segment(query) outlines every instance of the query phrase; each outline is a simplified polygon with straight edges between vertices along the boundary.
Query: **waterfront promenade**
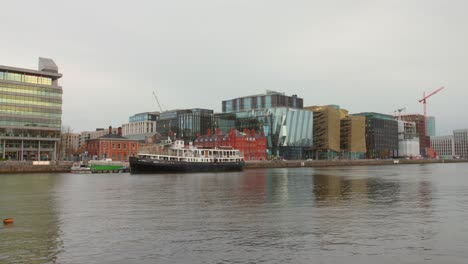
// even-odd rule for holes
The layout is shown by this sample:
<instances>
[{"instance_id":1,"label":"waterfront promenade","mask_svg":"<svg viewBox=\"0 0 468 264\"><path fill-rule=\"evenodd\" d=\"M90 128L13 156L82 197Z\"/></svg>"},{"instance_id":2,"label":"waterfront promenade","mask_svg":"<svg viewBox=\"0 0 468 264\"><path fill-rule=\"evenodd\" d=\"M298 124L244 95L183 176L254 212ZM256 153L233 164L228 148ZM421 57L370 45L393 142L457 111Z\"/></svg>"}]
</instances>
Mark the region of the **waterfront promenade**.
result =
<instances>
[{"instance_id":1,"label":"waterfront promenade","mask_svg":"<svg viewBox=\"0 0 468 264\"><path fill-rule=\"evenodd\" d=\"M281 168L304 167L323 167L346 166L358 166L381 165L392 165L415 164L445 163L464 163L468 162L468 160L464 159L415 159L411 160L403 159L388 159L384 160L370 159L364 159L360 160L311 160L307 161L301 160L279 161L281 160L261 161L246 161L245 169L268 168ZM398 160L398 164L395 164L395 160Z\"/></svg>"},{"instance_id":2,"label":"waterfront promenade","mask_svg":"<svg viewBox=\"0 0 468 264\"><path fill-rule=\"evenodd\" d=\"M394 159L381 160L369 159L365 159L361 160L293 160L283 161L279 160L257 161L246 161L244 169L275 168L285 168L308 167L322 167L355 166L401 165L408 164L420 164L443 163L467 163L468 160L464 159L425 159L413 160L399 159L397 164L394 163ZM62 161L51 161L49 165L33 165L33 161L2 161L0 164L0 174L31 173L57 173L70 172L72 162ZM122 163L128 167L128 163Z\"/></svg>"}]
</instances>

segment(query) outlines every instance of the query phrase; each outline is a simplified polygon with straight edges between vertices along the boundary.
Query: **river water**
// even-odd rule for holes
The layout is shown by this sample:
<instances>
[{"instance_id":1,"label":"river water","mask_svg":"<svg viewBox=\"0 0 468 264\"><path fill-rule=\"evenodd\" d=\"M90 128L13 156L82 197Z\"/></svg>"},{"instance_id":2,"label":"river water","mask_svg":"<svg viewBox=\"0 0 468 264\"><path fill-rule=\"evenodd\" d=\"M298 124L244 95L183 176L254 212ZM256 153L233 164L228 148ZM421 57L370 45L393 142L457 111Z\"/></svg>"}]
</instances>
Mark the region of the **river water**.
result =
<instances>
[{"instance_id":1,"label":"river water","mask_svg":"<svg viewBox=\"0 0 468 264\"><path fill-rule=\"evenodd\" d=\"M56 174L0 175L0 218L13 217L15 224L0 227L0 263L377 263L468 263L468 164L451 164L405 165L320 168L263 169L229 173L166 174L160 175L100 174L85 175Z\"/></svg>"}]
</instances>

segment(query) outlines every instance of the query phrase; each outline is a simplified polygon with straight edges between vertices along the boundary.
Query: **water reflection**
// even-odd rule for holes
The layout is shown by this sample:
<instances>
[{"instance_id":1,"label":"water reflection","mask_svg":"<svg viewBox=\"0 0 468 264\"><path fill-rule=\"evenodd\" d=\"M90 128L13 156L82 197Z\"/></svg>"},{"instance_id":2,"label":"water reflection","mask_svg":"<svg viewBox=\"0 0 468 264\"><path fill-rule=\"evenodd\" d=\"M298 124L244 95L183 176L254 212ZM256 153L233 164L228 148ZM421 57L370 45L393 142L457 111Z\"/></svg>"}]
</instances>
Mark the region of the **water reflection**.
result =
<instances>
[{"instance_id":1,"label":"water reflection","mask_svg":"<svg viewBox=\"0 0 468 264\"><path fill-rule=\"evenodd\" d=\"M0 218L4 218L7 216L13 217L16 221L8 226L0 227L0 263L54 263L57 259L57 255L62 248L58 218L56 207L55 195L53 191L57 178L52 175L15 175L0 175Z\"/></svg>"},{"instance_id":2,"label":"water reflection","mask_svg":"<svg viewBox=\"0 0 468 264\"><path fill-rule=\"evenodd\" d=\"M430 260L436 263L444 256L455 262L468 256L463 246L468 243L468 231L463 221L468 217L468 181L459 174L460 168L453 168L454 174L450 174L450 167L396 166L366 166L349 168L308 168L247 170L243 172L151 175L106 174L94 175L56 175L0 176L0 215L16 217L16 223L9 227L0 227L0 263L91 263L273 263L308 263L312 260L319 262L373 263L383 257L402 257L395 262L420 262ZM369 256L377 259L364 261Z\"/></svg>"}]
</instances>

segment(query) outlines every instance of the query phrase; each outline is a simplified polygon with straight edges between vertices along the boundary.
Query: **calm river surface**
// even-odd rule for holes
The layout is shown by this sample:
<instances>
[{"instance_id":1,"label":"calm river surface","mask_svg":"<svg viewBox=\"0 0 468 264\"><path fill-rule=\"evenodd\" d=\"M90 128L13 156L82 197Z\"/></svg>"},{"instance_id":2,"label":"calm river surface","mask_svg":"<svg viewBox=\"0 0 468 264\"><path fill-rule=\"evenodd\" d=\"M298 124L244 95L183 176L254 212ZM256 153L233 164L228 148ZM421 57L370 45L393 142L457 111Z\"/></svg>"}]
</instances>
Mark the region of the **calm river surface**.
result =
<instances>
[{"instance_id":1,"label":"calm river surface","mask_svg":"<svg viewBox=\"0 0 468 264\"><path fill-rule=\"evenodd\" d=\"M15 217L15 223L7 226L0 225L0 263L323 263L468 263L468 164L431 164L423 165L365 166L361 167L273 169L247 170L243 172L147 175L113 174L74 175L67 174L0 175L0 218Z\"/></svg>"}]
</instances>

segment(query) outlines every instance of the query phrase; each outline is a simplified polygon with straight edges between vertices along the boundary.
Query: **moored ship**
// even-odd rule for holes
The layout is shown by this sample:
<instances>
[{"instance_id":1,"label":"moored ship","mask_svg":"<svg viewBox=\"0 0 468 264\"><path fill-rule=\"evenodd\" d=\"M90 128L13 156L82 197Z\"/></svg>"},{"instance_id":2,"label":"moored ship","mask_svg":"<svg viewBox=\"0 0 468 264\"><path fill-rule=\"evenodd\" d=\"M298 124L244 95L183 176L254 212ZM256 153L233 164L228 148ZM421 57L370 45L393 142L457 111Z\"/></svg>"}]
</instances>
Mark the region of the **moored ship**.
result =
<instances>
[{"instance_id":1,"label":"moored ship","mask_svg":"<svg viewBox=\"0 0 468 264\"><path fill-rule=\"evenodd\" d=\"M129 158L131 174L150 173L181 172L202 172L237 171L242 170L244 163L243 157L239 155L239 150L228 147L209 149L200 149L190 145L187 148L182 140L176 140L169 148L167 154L149 154L141 153L134 157Z\"/></svg>"}]
</instances>

